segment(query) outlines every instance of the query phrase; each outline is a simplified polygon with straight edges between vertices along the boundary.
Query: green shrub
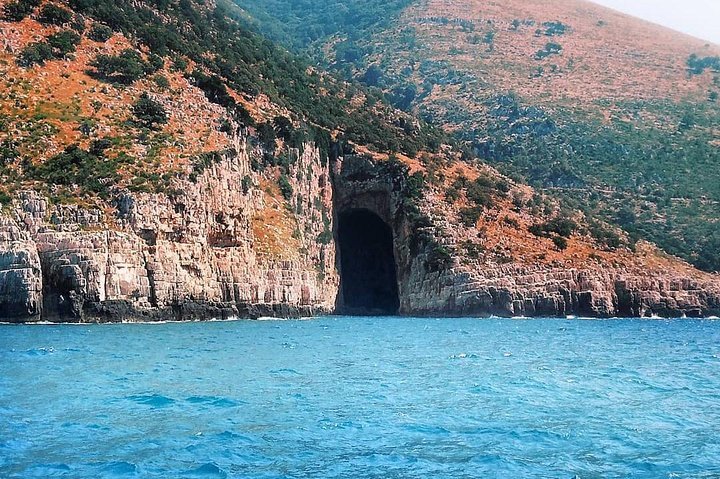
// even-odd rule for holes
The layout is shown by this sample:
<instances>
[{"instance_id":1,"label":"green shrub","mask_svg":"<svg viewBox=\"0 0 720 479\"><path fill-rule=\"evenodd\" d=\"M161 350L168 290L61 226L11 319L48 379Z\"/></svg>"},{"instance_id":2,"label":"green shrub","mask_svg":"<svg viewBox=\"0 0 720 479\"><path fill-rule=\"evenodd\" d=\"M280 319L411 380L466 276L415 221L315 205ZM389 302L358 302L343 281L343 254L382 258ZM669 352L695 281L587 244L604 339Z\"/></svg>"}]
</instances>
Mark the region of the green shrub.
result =
<instances>
[{"instance_id":1,"label":"green shrub","mask_svg":"<svg viewBox=\"0 0 720 479\"><path fill-rule=\"evenodd\" d=\"M171 85L167 77L161 74L157 74L152 78L155 83L160 89L165 90L169 89Z\"/></svg>"},{"instance_id":2,"label":"green shrub","mask_svg":"<svg viewBox=\"0 0 720 479\"><path fill-rule=\"evenodd\" d=\"M325 245L329 244L332 242L333 238L332 232L328 229L324 229L318 236L316 240L319 243Z\"/></svg>"},{"instance_id":3,"label":"green shrub","mask_svg":"<svg viewBox=\"0 0 720 479\"><path fill-rule=\"evenodd\" d=\"M482 255L486 249L482 245L468 240L465 240L460 245L464 251L466 256L471 259L479 259Z\"/></svg>"},{"instance_id":4,"label":"green shrub","mask_svg":"<svg viewBox=\"0 0 720 479\"><path fill-rule=\"evenodd\" d=\"M77 185L86 193L94 193L106 198L109 191L109 185L115 183L119 178L117 171L117 162L104 157L100 157L82 149L77 145L71 145L63 152L54 156L39 166L29 167L26 172L31 179L42 181L48 184L55 185L70 186Z\"/></svg>"},{"instance_id":5,"label":"green shrub","mask_svg":"<svg viewBox=\"0 0 720 479\"><path fill-rule=\"evenodd\" d=\"M554 236L553 235L552 240L554 244L558 249L559 250L564 250L566 249L568 245L567 243L567 239L561 236Z\"/></svg>"},{"instance_id":6,"label":"green shrub","mask_svg":"<svg viewBox=\"0 0 720 479\"><path fill-rule=\"evenodd\" d=\"M451 185L445 192L445 197L446 201L450 204L454 204L460 197L460 193L461 193L459 189Z\"/></svg>"},{"instance_id":7,"label":"green shrub","mask_svg":"<svg viewBox=\"0 0 720 479\"><path fill-rule=\"evenodd\" d=\"M168 118L166 110L160 103L153 100L149 97L147 93L143 93L138 100L138 101L133 104L132 111L135 118L135 122L141 126L146 128L155 129L159 125L167 123Z\"/></svg>"},{"instance_id":8,"label":"green shrub","mask_svg":"<svg viewBox=\"0 0 720 479\"><path fill-rule=\"evenodd\" d=\"M622 244L622 239L616 231L596 221L591 221L588 228L590 235L603 245L611 249L619 248ZM625 223L625 227L630 226L635 223L634 214L632 221L628 221Z\"/></svg>"},{"instance_id":9,"label":"green shrub","mask_svg":"<svg viewBox=\"0 0 720 479\"><path fill-rule=\"evenodd\" d=\"M235 120L244 125L249 126L254 126L255 122L247 110L241 105L237 103L233 97L229 94L223 81L219 76L213 75L208 75L196 69L189 77L194 84L203 91L207 99L212 102L225 107Z\"/></svg>"},{"instance_id":10,"label":"green shrub","mask_svg":"<svg viewBox=\"0 0 720 479\"><path fill-rule=\"evenodd\" d=\"M495 204L495 198L501 193L505 193L508 189L499 182L491 178L484 176L480 176L473 181L468 183L466 179L466 195L469 201L477 207L484 208L492 208Z\"/></svg>"},{"instance_id":11,"label":"green shrub","mask_svg":"<svg viewBox=\"0 0 720 479\"><path fill-rule=\"evenodd\" d=\"M278 136L286 142L290 142L295 129L290 119L286 117L282 116L276 116L273 120L273 127L277 132Z\"/></svg>"},{"instance_id":12,"label":"green shrub","mask_svg":"<svg viewBox=\"0 0 720 479\"><path fill-rule=\"evenodd\" d=\"M559 21L553 22L544 22L543 25L545 28L544 35L549 36L564 35L568 30L568 26Z\"/></svg>"},{"instance_id":13,"label":"green shrub","mask_svg":"<svg viewBox=\"0 0 720 479\"><path fill-rule=\"evenodd\" d=\"M69 23L72 19L72 12L64 8L55 5L51 3L46 3L41 9L39 13L38 20L41 23L48 25L56 25L60 26Z\"/></svg>"},{"instance_id":14,"label":"green shrub","mask_svg":"<svg viewBox=\"0 0 720 479\"><path fill-rule=\"evenodd\" d=\"M173 60L172 66L172 70L178 72L185 72L188 66L188 62L183 58L179 56L176 56Z\"/></svg>"},{"instance_id":15,"label":"green shrub","mask_svg":"<svg viewBox=\"0 0 720 479\"><path fill-rule=\"evenodd\" d=\"M459 212L460 219L462 223L466 226L471 227L475 227L479 219L482 214L483 208L478 206L462 208Z\"/></svg>"},{"instance_id":16,"label":"green shrub","mask_svg":"<svg viewBox=\"0 0 720 479\"><path fill-rule=\"evenodd\" d=\"M270 152L274 152L276 147L275 143L276 139L276 134L272 124L268 122L264 122L257 126L257 132L258 138L260 142L265 150Z\"/></svg>"},{"instance_id":17,"label":"green shrub","mask_svg":"<svg viewBox=\"0 0 720 479\"><path fill-rule=\"evenodd\" d=\"M452 265L452 251L446 246L435 242L429 245L429 249L426 260L424 264L426 270L430 272L445 270Z\"/></svg>"},{"instance_id":18,"label":"green shrub","mask_svg":"<svg viewBox=\"0 0 720 479\"><path fill-rule=\"evenodd\" d=\"M106 25L95 23L89 32L88 37L92 40L98 42L103 43L110 39L113 33L112 29Z\"/></svg>"},{"instance_id":19,"label":"green shrub","mask_svg":"<svg viewBox=\"0 0 720 479\"><path fill-rule=\"evenodd\" d=\"M40 0L16 0L6 4L2 11L2 16L4 20L18 22L30 15L36 7L40 5Z\"/></svg>"},{"instance_id":20,"label":"green shrub","mask_svg":"<svg viewBox=\"0 0 720 479\"><path fill-rule=\"evenodd\" d=\"M18 65L25 67L31 67L35 65L44 65L45 62L53 58L53 53L52 48L47 42L38 42L27 45L20 53L17 60Z\"/></svg>"},{"instance_id":21,"label":"green shrub","mask_svg":"<svg viewBox=\"0 0 720 479\"><path fill-rule=\"evenodd\" d=\"M293 188L289 181L288 177L284 173L279 176L278 184L280 188L281 193L284 199L288 201L292 198L293 192Z\"/></svg>"},{"instance_id":22,"label":"green shrub","mask_svg":"<svg viewBox=\"0 0 720 479\"><path fill-rule=\"evenodd\" d=\"M164 67L164 61L162 57L158 55L151 53L148 57L148 59L144 66L145 73L149 75L156 72Z\"/></svg>"},{"instance_id":23,"label":"green shrub","mask_svg":"<svg viewBox=\"0 0 720 479\"><path fill-rule=\"evenodd\" d=\"M559 43L550 42L546 44L544 49L536 52L535 57L536 60L541 60L546 58L552 55L558 55L562 51L562 47Z\"/></svg>"},{"instance_id":24,"label":"green shrub","mask_svg":"<svg viewBox=\"0 0 720 479\"><path fill-rule=\"evenodd\" d=\"M699 75L703 73L706 69L710 69L716 72L720 71L720 57L716 56L712 57L708 56L702 58L695 54L691 54L686 63L688 67L688 71L692 74Z\"/></svg>"},{"instance_id":25,"label":"green shrub","mask_svg":"<svg viewBox=\"0 0 720 479\"><path fill-rule=\"evenodd\" d=\"M71 53L75 52L77 45L80 43L81 39L80 35L74 31L70 30L63 30L48 37L47 42L51 47L53 51L53 56L56 58L61 58Z\"/></svg>"},{"instance_id":26,"label":"green shrub","mask_svg":"<svg viewBox=\"0 0 720 479\"><path fill-rule=\"evenodd\" d=\"M145 76L147 71L147 65L138 52L131 49L126 49L118 55L113 55L99 54L89 65L95 69L89 73L93 76L104 81L115 83L128 85Z\"/></svg>"},{"instance_id":27,"label":"green shrub","mask_svg":"<svg viewBox=\"0 0 720 479\"><path fill-rule=\"evenodd\" d=\"M54 59L60 59L75 51L76 47L81 42L81 37L75 32L71 30L64 30L49 36L45 41L30 44L23 49L20 54L17 61L18 65L25 67L31 67L35 65L42 65L47 61Z\"/></svg>"},{"instance_id":28,"label":"green shrub","mask_svg":"<svg viewBox=\"0 0 720 479\"><path fill-rule=\"evenodd\" d=\"M8 193L4 191L0 191L0 207L3 207L9 205L12 201L12 197Z\"/></svg>"},{"instance_id":29,"label":"green shrub","mask_svg":"<svg viewBox=\"0 0 720 479\"><path fill-rule=\"evenodd\" d=\"M250 190L252 186L252 180L250 176L249 175L245 175L242 179L241 181L241 185L242 191L244 195L247 195Z\"/></svg>"},{"instance_id":30,"label":"green shrub","mask_svg":"<svg viewBox=\"0 0 720 479\"><path fill-rule=\"evenodd\" d=\"M570 237L577 228L577 224L572 219L562 216L558 216L544 223L531 225L527 230L536 236L547 237L553 234L566 238Z\"/></svg>"},{"instance_id":31,"label":"green shrub","mask_svg":"<svg viewBox=\"0 0 720 479\"><path fill-rule=\"evenodd\" d=\"M8 138L4 138L0 143L0 167L3 167L16 161L20 156L16 143Z\"/></svg>"},{"instance_id":32,"label":"green shrub","mask_svg":"<svg viewBox=\"0 0 720 479\"><path fill-rule=\"evenodd\" d=\"M221 152L215 151L200 154L194 159L193 164L193 170L189 177L192 182L196 182L199 176L208 168L214 164L219 163L223 159Z\"/></svg>"},{"instance_id":33,"label":"green shrub","mask_svg":"<svg viewBox=\"0 0 720 479\"><path fill-rule=\"evenodd\" d=\"M86 29L85 19L82 15L77 14L73 15L73 16L69 26L71 29L79 33L84 33Z\"/></svg>"}]
</instances>

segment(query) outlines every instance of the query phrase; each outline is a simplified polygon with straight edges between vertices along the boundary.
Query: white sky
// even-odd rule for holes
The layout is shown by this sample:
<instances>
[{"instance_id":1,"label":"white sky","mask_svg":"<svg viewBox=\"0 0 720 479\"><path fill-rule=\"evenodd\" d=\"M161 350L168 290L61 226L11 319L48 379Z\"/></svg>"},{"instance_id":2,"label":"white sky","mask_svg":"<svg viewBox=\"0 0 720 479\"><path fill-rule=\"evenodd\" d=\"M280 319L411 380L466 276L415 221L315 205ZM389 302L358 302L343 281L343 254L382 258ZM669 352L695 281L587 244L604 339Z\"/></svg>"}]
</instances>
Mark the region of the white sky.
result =
<instances>
[{"instance_id":1,"label":"white sky","mask_svg":"<svg viewBox=\"0 0 720 479\"><path fill-rule=\"evenodd\" d=\"M645 19L720 45L720 0L590 0L596 3Z\"/></svg>"}]
</instances>

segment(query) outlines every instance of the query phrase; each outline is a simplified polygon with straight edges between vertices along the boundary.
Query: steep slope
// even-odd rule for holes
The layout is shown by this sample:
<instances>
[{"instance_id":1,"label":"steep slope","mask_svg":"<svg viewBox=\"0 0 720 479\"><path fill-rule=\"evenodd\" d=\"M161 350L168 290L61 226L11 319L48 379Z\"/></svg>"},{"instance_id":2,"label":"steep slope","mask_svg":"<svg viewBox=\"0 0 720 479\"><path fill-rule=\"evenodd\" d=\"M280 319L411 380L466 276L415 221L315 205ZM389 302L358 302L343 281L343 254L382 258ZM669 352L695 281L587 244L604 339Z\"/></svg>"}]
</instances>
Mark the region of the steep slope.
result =
<instances>
[{"instance_id":1,"label":"steep slope","mask_svg":"<svg viewBox=\"0 0 720 479\"><path fill-rule=\"evenodd\" d=\"M375 95L311 67L242 26L242 14L230 4L73 0L69 3L17 0L0 2L5 20L0 21L2 86L0 93L3 210L0 219L0 321L87 321L179 319L272 315L302 315L348 310L341 252L344 239L337 224L360 210L374 216L391 234L383 253L396 262L395 309L383 312L408 314L541 315L717 315L720 311L720 286L717 276L704 274L642 242L635 253L621 247L622 233L573 211L465 155L440 141L441 135L418 120L387 105Z\"/></svg>"},{"instance_id":2,"label":"steep slope","mask_svg":"<svg viewBox=\"0 0 720 479\"><path fill-rule=\"evenodd\" d=\"M692 55L713 58L720 54L720 48L585 2L565 1L550 2L455 2L431 1L407 10L398 28L375 40L387 48L368 60L386 70L390 84L414 84L419 92L414 104L424 116L446 126L480 155L510 174L518 175L583 208L588 214L619 223L635 238L646 238L708 270L720 270L719 176L717 167L720 160L720 108L716 100L720 81L710 68L698 75L687 67ZM416 47L409 49L400 39L411 33Z\"/></svg>"},{"instance_id":3,"label":"steep slope","mask_svg":"<svg viewBox=\"0 0 720 479\"><path fill-rule=\"evenodd\" d=\"M720 47L660 27L584 1L574 0L492 2L485 0L428 0L413 2L390 27L362 39L340 27L323 48L327 62L371 86L379 87L396 106L413 111L453 134L476 154L510 175L533 184L596 217L620 224L634 240L645 238L709 271L720 270L719 176L720 118ZM346 55L349 42L355 55ZM393 19L394 6L386 12Z\"/></svg>"}]
</instances>

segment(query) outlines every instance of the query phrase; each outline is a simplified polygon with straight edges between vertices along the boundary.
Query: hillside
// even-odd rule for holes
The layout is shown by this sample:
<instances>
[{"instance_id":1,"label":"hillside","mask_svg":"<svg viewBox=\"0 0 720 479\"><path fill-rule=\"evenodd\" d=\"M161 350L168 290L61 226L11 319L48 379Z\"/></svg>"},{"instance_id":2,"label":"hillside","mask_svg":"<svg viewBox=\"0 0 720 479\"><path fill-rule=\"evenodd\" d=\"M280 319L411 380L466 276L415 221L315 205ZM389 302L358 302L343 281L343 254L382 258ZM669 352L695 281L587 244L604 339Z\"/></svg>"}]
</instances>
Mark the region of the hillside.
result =
<instances>
[{"instance_id":1,"label":"hillside","mask_svg":"<svg viewBox=\"0 0 720 479\"><path fill-rule=\"evenodd\" d=\"M532 184L588 214L621 225L633 239L646 239L710 272L720 270L719 174L720 122L720 47L669 30L584 1L576 0L531 1L430 0L414 3L398 13L398 5L389 6L382 18L396 19L390 25L364 29L362 38L340 25L320 48L326 63L385 93L388 100L453 134L469 150L513 177ZM304 15L287 1L280 17ZM241 6L255 2L239 0Z\"/></svg>"},{"instance_id":2,"label":"hillside","mask_svg":"<svg viewBox=\"0 0 720 479\"><path fill-rule=\"evenodd\" d=\"M444 142L444 133L385 102L381 90L342 80L273 43L248 27L247 13L226 2L139 2L11 0L1 2L0 170L0 321L99 321L177 319L346 312L454 315L716 315L720 310L717 276L703 273L641 241L630 251L626 234L498 172L469 153ZM357 290L383 296L383 309L348 292Z\"/></svg>"}]
</instances>

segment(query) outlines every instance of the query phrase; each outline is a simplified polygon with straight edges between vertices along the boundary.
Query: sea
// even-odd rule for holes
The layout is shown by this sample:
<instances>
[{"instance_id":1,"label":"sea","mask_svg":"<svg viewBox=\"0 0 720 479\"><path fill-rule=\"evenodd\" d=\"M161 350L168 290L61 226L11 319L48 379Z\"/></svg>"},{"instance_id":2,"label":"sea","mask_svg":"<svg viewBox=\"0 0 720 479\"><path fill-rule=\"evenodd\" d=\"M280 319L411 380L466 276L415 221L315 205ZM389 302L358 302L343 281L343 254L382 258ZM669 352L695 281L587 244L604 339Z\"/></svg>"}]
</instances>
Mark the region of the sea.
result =
<instances>
[{"instance_id":1,"label":"sea","mask_svg":"<svg viewBox=\"0 0 720 479\"><path fill-rule=\"evenodd\" d=\"M453 319L385 317L322 317L313 319L143 324L0 325L0 478L558 478L720 478L720 320Z\"/></svg>"}]
</instances>

